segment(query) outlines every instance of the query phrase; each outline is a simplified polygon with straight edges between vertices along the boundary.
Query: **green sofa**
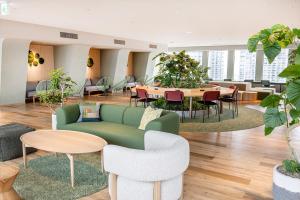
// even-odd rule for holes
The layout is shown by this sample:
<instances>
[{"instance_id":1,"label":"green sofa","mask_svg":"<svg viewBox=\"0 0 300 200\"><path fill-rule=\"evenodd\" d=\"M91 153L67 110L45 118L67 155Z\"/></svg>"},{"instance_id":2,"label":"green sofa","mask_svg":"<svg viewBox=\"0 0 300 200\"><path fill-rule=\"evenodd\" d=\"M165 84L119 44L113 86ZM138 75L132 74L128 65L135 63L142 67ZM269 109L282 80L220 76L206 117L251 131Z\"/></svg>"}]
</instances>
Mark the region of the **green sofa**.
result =
<instances>
[{"instance_id":1,"label":"green sofa","mask_svg":"<svg viewBox=\"0 0 300 200\"><path fill-rule=\"evenodd\" d=\"M80 116L80 109L78 104L64 106L56 110L57 122L57 129L79 131L89 133L100 137L104 139L109 143L131 148L140 149L144 149L144 133L148 130L155 130L173 133L174 134L178 134L179 128L179 117L176 113L172 112L163 111L162 116L148 123L145 131L138 128L145 109L140 107L130 107L118 105L102 104L100 108L100 122L77 122Z\"/></svg>"}]
</instances>

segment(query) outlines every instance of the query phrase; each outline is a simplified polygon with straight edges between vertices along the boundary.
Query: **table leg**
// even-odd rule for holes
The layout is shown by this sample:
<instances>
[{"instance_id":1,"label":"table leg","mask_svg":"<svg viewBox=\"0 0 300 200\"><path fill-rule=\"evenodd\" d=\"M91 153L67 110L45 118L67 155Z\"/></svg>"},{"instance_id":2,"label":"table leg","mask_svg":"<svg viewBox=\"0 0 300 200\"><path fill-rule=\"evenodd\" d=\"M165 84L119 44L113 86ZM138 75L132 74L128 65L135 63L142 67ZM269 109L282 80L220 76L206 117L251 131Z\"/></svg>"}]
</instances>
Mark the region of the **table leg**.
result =
<instances>
[{"instance_id":1,"label":"table leg","mask_svg":"<svg viewBox=\"0 0 300 200\"><path fill-rule=\"evenodd\" d=\"M101 159L100 163L101 161L101 171L103 174L104 170L104 164L103 153L103 149L100 153Z\"/></svg>"},{"instance_id":2,"label":"table leg","mask_svg":"<svg viewBox=\"0 0 300 200\"><path fill-rule=\"evenodd\" d=\"M189 110L189 115L191 119L192 117L192 97L190 97L190 101Z\"/></svg>"},{"instance_id":3,"label":"table leg","mask_svg":"<svg viewBox=\"0 0 300 200\"><path fill-rule=\"evenodd\" d=\"M23 142L22 145L23 156L24 168L27 168L27 163L26 150L26 146Z\"/></svg>"},{"instance_id":4,"label":"table leg","mask_svg":"<svg viewBox=\"0 0 300 200\"><path fill-rule=\"evenodd\" d=\"M74 160L73 155L69 154L67 154L68 159L69 157L70 163L70 174L71 182L71 186L74 187Z\"/></svg>"}]
</instances>

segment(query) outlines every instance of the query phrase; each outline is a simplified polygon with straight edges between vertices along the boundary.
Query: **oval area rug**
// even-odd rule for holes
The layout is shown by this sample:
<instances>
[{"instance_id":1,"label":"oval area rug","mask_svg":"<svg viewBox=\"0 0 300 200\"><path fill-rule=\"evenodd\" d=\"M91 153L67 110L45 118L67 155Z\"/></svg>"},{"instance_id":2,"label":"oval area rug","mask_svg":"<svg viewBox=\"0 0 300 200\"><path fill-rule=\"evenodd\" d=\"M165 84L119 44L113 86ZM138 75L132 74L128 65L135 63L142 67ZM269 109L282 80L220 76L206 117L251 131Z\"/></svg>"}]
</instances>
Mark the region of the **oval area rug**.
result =
<instances>
[{"instance_id":1,"label":"oval area rug","mask_svg":"<svg viewBox=\"0 0 300 200\"><path fill-rule=\"evenodd\" d=\"M87 196L99 191L107 186L107 174L100 171L100 156L96 154L92 153L91 154L75 155L74 160L75 187L72 189L70 182L70 172L69 161L66 155L60 154L56 157L53 155L48 155L28 161L28 168L24 169L23 165L20 166L20 173L14 184L15 189L23 199L28 200L74 200L84 196Z\"/></svg>"},{"instance_id":2,"label":"oval area rug","mask_svg":"<svg viewBox=\"0 0 300 200\"><path fill-rule=\"evenodd\" d=\"M211 109L210 118L207 118L207 112L205 112L205 123L202 122L202 113L199 115L201 116L194 119L184 118L184 123L180 123L180 131L183 132L224 132L242 130L254 128L260 126L264 124L263 117L263 113L257 110L249 108L243 105L239 105L239 115L232 119L232 111L228 109L227 105L224 105L223 112L221 115L221 121L219 122L214 109Z\"/></svg>"}]
</instances>

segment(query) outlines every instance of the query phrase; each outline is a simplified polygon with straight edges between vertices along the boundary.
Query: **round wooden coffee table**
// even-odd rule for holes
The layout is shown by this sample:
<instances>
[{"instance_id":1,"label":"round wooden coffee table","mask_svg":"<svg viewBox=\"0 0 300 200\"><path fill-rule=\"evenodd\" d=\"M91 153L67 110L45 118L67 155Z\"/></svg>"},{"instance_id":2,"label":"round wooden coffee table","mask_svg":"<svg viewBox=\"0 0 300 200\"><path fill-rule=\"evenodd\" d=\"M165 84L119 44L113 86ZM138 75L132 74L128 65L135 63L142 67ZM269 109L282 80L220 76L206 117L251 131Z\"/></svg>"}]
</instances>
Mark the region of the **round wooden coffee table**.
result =
<instances>
[{"instance_id":1,"label":"round wooden coffee table","mask_svg":"<svg viewBox=\"0 0 300 200\"><path fill-rule=\"evenodd\" d=\"M17 200L21 199L12 186L16 178L19 173L19 169L17 168L6 165L1 164L0 167L0 199L3 200Z\"/></svg>"},{"instance_id":2,"label":"round wooden coffee table","mask_svg":"<svg viewBox=\"0 0 300 200\"><path fill-rule=\"evenodd\" d=\"M102 152L98 155L101 155L101 169L103 173L103 155L102 151L104 146L108 143L103 139L97 136L86 133L74 131L60 130L39 130L37 131L30 132L21 136L21 140L23 145L23 155L24 167L27 168L26 147L32 147L41 150L57 153L61 153L66 154L70 161L71 184L74 188L74 161L73 154L81 154L97 152Z\"/></svg>"}]
</instances>

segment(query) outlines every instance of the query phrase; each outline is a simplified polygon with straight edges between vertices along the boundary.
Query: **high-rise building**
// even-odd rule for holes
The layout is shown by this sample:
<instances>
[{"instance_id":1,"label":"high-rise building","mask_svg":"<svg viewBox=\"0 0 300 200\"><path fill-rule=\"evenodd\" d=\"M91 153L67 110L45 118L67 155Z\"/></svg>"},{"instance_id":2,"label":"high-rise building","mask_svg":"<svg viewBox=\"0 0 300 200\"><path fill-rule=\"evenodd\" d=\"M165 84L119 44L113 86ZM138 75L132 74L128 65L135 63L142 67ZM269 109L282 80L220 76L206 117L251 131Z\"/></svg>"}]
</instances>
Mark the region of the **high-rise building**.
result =
<instances>
[{"instance_id":1,"label":"high-rise building","mask_svg":"<svg viewBox=\"0 0 300 200\"><path fill-rule=\"evenodd\" d=\"M227 77L227 67L228 51L221 51L217 50L219 51L209 51L208 64L209 69L208 74L210 79L211 78L214 80L222 80Z\"/></svg>"},{"instance_id":2,"label":"high-rise building","mask_svg":"<svg viewBox=\"0 0 300 200\"><path fill-rule=\"evenodd\" d=\"M267 58L264 55L263 72L263 80L269 80L272 82L285 82L285 79L278 77L279 73L281 73L285 67L286 68L288 65L288 59L289 49L282 49L281 52L270 65Z\"/></svg>"},{"instance_id":3,"label":"high-rise building","mask_svg":"<svg viewBox=\"0 0 300 200\"><path fill-rule=\"evenodd\" d=\"M246 49L242 50L235 50L234 72L234 80L241 81L243 81L247 79L255 80L256 58L256 53L251 53L247 50Z\"/></svg>"}]
</instances>

